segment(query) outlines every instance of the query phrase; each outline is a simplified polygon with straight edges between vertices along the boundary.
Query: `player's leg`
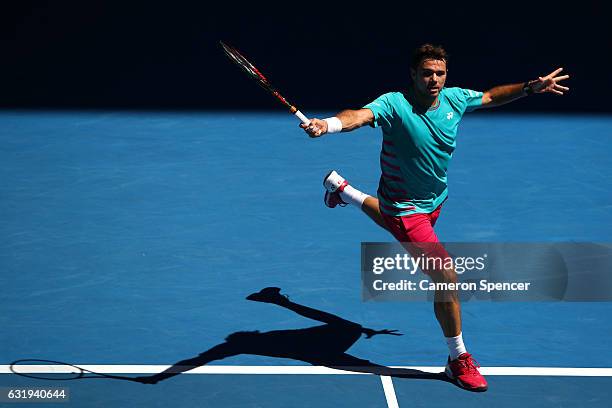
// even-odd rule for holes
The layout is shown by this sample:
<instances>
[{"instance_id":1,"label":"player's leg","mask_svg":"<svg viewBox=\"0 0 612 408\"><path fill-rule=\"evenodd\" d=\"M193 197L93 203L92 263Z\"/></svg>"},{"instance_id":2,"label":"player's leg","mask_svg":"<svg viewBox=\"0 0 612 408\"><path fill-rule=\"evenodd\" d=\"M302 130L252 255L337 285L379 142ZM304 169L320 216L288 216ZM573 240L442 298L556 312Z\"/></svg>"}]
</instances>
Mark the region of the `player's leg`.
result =
<instances>
[{"instance_id":1,"label":"player's leg","mask_svg":"<svg viewBox=\"0 0 612 408\"><path fill-rule=\"evenodd\" d=\"M434 297L434 309L435 315L446 338L455 338L461 335L462 331L461 310L460 302L456 291L446 290L436 290ZM436 271L429 272L432 280L437 283L457 283L456 272L452 269L443 269ZM452 350L455 358L466 351L462 341L456 341L457 345Z\"/></svg>"},{"instance_id":2,"label":"player's leg","mask_svg":"<svg viewBox=\"0 0 612 408\"><path fill-rule=\"evenodd\" d=\"M323 183L326 189L324 200L328 207L333 208L339 205L342 206L349 204L359 207L366 215L382 228L387 229L386 225L379 208L379 200L375 197L366 194L349 185L347 181L335 171L332 171L325 176Z\"/></svg>"},{"instance_id":3,"label":"player's leg","mask_svg":"<svg viewBox=\"0 0 612 408\"><path fill-rule=\"evenodd\" d=\"M379 201L377 197L368 196L362 204L361 209L366 215L381 227L388 230L387 226L384 220L379 207Z\"/></svg>"},{"instance_id":4,"label":"player's leg","mask_svg":"<svg viewBox=\"0 0 612 408\"><path fill-rule=\"evenodd\" d=\"M462 330L461 313L461 308L459 299L456 291L436 291L434 298L434 311L437 319L446 338L454 338L460 335ZM423 216L422 228L424 225L424 230L416 232L418 236L413 238L425 240L426 252L444 258L448 255L433 230L433 228L440 214L441 206L433 212ZM431 271L430 275L434 282L457 283L457 275L453 268L436 271ZM451 354L459 355L466 350L462 341L458 346L459 350ZM427 225L428 221L431 227Z\"/></svg>"},{"instance_id":5,"label":"player's leg","mask_svg":"<svg viewBox=\"0 0 612 408\"><path fill-rule=\"evenodd\" d=\"M462 338L457 339L461 334L462 330L461 311L460 301L458 297L457 291L436 291L434 298L434 312L446 338L452 338L457 340L451 340L453 351L451 354L458 356L466 351ZM440 243L433 229L437 221L441 210L441 205L435 211L427 215L431 228L431 232L423 231L421 237L429 240L433 243L427 244L429 253L437 253L438 256L444 257L449 256L446 251ZM444 269L430 275L435 282L457 283L457 275L453 268L449 269Z\"/></svg>"},{"instance_id":6,"label":"player's leg","mask_svg":"<svg viewBox=\"0 0 612 408\"><path fill-rule=\"evenodd\" d=\"M394 236L398 241L406 243L405 247L414 257L423 254L428 258L439 258L443 259L449 256L432 228L437 218L433 219L431 214L417 214L401 217L385 217ZM461 333L461 311L460 302L456 291L436 291L434 299L434 313L446 338L455 337ZM435 283L453 283L458 281L454 269L439 268L425 271Z\"/></svg>"},{"instance_id":7,"label":"player's leg","mask_svg":"<svg viewBox=\"0 0 612 408\"><path fill-rule=\"evenodd\" d=\"M466 389L476 391L483 391L487 389L486 380L479 374L471 355L466 351L462 335L461 307L459 298L456 291L441 291L435 291L434 300L434 313L444 334L449 350L449 357L446 370L448 376L456 381L461 386ZM428 258L438 258L445 259L450 256L438 239L433 228L440 211L440 206L431 214L414 214L402 217L383 216L389 229L397 240L404 243L407 250L414 256L419 256L423 254ZM457 283L457 275L453 268L442 268L424 270L434 282Z\"/></svg>"}]
</instances>

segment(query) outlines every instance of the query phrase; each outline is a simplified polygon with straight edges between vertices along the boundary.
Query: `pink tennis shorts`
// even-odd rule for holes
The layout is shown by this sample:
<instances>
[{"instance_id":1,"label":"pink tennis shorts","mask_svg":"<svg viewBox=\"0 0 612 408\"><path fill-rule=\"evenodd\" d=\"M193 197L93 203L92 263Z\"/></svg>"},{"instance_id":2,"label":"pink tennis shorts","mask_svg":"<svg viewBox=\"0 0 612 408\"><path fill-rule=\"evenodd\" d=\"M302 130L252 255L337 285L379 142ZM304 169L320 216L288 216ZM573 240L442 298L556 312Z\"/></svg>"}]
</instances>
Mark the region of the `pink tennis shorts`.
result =
<instances>
[{"instance_id":1,"label":"pink tennis shorts","mask_svg":"<svg viewBox=\"0 0 612 408\"><path fill-rule=\"evenodd\" d=\"M432 213L416 213L404 216L394 216L388 215L381 211L384 220L387 227L392 234L399 242L403 243L406 249L414 256L419 256L423 254L428 257L436 257L447 258L449 255L439 240L433 228L439 216L442 205L440 205ZM429 274L434 271L423 270Z\"/></svg>"},{"instance_id":2,"label":"pink tennis shorts","mask_svg":"<svg viewBox=\"0 0 612 408\"><path fill-rule=\"evenodd\" d=\"M439 216L442 206L441 204L432 213L416 213L404 216L394 216L388 215L381 211L385 223L392 234L400 242L439 242L438 238L435 233L433 228Z\"/></svg>"}]
</instances>

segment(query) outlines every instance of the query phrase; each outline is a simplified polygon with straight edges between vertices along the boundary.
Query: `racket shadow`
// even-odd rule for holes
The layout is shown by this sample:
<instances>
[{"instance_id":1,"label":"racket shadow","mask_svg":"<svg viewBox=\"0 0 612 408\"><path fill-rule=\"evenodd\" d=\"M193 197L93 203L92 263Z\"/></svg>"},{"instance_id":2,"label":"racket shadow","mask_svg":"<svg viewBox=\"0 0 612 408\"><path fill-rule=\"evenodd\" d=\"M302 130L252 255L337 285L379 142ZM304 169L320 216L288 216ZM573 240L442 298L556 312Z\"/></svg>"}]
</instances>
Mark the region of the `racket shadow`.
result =
<instances>
[{"instance_id":1,"label":"racket shadow","mask_svg":"<svg viewBox=\"0 0 612 408\"><path fill-rule=\"evenodd\" d=\"M99 373L68 363L54 360L36 359L21 359L12 362L9 367L11 372L19 376L38 380L57 381L66 381L73 380L102 378L129 381L136 381L134 377L130 377Z\"/></svg>"}]
</instances>

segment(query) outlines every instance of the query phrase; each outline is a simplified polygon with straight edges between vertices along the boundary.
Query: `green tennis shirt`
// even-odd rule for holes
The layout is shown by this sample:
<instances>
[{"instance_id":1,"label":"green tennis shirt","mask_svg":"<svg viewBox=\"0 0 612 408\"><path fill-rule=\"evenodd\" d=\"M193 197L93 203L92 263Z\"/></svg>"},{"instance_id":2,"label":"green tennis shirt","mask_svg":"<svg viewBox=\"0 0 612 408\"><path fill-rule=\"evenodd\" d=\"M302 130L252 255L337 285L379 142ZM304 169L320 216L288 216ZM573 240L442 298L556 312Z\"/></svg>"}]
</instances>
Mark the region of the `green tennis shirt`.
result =
<instances>
[{"instance_id":1,"label":"green tennis shirt","mask_svg":"<svg viewBox=\"0 0 612 408\"><path fill-rule=\"evenodd\" d=\"M456 136L459 122L464 113L475 109L481 105L482 92L454 87L441 89L438 99L438 105L423 113L414 108L408 100L406 94L401 92L392 92L384 94L364 107L370 109L374 115L374 126L382 128L383 140L380 157L381 175L377 194L380 202L381 211L392 216L400 216L416 213L431 213L448 197L447 176L448 165L456 146Z\"/></svg>"}]
</instances>

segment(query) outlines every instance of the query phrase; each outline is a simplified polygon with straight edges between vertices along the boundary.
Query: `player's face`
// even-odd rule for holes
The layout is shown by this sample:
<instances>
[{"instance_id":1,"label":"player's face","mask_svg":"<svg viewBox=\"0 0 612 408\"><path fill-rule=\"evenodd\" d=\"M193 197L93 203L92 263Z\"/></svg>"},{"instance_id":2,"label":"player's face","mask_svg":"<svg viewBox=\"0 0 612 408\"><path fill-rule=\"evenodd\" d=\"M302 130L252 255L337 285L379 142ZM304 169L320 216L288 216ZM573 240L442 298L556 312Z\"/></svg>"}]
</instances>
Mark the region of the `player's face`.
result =
<instances>
[{"instance_id":1,"label":"player's face","mask_svg":"<svg viewBox=\"0 0 612 408\"><path fill-rule=\"evenodd\" d=\"M426 59L421 62L416 70L412 69L411 74L416 90L419 94L433 97L437 97L444 86L446 79L447 70L446 67L446 62L442 60Z\"/></svg>"}]
</instances>

